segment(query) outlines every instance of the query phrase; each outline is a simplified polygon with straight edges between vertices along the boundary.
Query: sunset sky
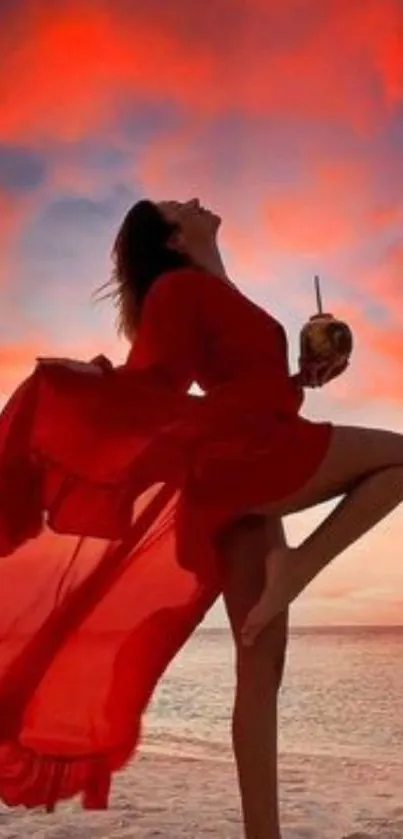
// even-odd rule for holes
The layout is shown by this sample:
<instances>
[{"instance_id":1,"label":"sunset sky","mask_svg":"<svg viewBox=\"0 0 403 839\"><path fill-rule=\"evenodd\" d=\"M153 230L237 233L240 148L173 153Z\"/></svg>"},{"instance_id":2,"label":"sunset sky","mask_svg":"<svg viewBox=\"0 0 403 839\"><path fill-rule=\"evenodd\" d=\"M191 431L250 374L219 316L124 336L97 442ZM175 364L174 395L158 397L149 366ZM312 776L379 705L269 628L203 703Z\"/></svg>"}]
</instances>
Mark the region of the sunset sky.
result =
<instances>
[{"instance_id":1,"label":"sunset sky","mask_svg":"<svg viewBox=\"0 0 403 839\"><path fill-rule=\"evenodd\" d=\"M90 294L109 277L112 240L124 212L140 197L184 200L196 196L223 216L220 242L230 274L239 287L283 322L289 334L291 367L295 368L299 327L314 309L313 273L321 274L326 309L346 318L354 330L356 345L351 367L341 380L307 396L305 415L343 423L380 426L403 431L403 5L399 0L116 0L0 0L0 285L0 403L30 371L37 355L66 355L86 359L102 351L115 361L123 361L128 345L115 337L110 303L92 303ZM403 511L397 512L348 552L314 583L293 608L293 623L403 623ZM291 542L301 539L327 511L325 506L286 522ZM209 621L222 621L222 606L215 607Z\"/></svg>"}]
</instances>

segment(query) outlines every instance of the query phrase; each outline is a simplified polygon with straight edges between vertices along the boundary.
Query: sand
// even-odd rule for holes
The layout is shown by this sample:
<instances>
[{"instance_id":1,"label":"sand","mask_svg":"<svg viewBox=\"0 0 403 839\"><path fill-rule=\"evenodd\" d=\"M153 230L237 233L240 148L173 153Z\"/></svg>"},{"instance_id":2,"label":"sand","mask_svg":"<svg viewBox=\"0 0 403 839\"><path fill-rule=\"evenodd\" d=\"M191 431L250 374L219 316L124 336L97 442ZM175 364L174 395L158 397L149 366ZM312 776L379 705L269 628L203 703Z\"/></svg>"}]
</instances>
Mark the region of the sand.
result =
<instances>
[{"instance_id":1,"label":"sand","mask_svg":"<svg viewBox=\"0 0 403 839\"><path fill-rule=\"evenodd\" d=\"M229 754L223 755L211 746L207 752L201 748L183 754L179 743L177 749L169 751L163 747L143 746L137 758L115 781L112 793L110 811L91 813L81 811L76 802L64 803L54 815L20 810L0 809L0 839L110 839L237 839L243 838L234 766ZM283 839L403 839L403 821L402 764L297 754L281 755L280 768Z\"/></svg>"}]
</instances>

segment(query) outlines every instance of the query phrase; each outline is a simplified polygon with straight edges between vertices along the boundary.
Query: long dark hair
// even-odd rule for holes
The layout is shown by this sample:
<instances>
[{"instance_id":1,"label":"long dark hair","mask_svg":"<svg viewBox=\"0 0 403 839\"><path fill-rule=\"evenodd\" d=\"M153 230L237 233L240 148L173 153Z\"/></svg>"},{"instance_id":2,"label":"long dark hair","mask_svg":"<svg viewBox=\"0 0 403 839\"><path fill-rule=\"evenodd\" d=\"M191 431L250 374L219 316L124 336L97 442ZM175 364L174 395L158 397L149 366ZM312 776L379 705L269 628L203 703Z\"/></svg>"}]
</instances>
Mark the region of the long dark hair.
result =
<instances>
[{"instance_id":1,"label":"long dark hair","mask_svg":"<svg viewBox=\"0 0 403 839\"><path fill-rule=\"evenodd\" d=\"M118 334L123 334L129 341L134 339L139 322L142 307L147 293L154 281L164 272L194 264L189 256L169 247L167 243L170 236L179 229L178 225L167 221L159 210L158 206L150 200L143 199L132 206L125 216L117 235L112 251L113 270L110 279L95 292L96 296L109 285L113 285L115 289L97 299L112 298L115 307L118 311L116 322Z\"/></svg>"}]
</instances>

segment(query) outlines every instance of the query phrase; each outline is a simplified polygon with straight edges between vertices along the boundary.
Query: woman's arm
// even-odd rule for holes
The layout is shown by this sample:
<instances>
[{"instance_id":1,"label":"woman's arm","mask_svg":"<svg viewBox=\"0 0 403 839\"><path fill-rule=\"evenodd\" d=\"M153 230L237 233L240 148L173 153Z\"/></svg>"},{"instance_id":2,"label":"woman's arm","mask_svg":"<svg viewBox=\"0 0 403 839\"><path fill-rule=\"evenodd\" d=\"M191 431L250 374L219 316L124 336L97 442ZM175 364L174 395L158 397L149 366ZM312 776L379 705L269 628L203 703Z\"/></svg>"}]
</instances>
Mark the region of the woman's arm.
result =
<instances>
[{"instance_id":1,"label":"woman's arm","mask_svg":"<svg viewBox=\"0 0 403 839\"><path fill-rule=\"evenodd\" d=\"M156 280L147 295L143 309L137 335L127 361L129 367L139 369L157 369L172 385L186 391L193 381L200 341L198 312L195 285L197 279L193 270L181 271L166 273Z\"/></svg>"}]
</instances>

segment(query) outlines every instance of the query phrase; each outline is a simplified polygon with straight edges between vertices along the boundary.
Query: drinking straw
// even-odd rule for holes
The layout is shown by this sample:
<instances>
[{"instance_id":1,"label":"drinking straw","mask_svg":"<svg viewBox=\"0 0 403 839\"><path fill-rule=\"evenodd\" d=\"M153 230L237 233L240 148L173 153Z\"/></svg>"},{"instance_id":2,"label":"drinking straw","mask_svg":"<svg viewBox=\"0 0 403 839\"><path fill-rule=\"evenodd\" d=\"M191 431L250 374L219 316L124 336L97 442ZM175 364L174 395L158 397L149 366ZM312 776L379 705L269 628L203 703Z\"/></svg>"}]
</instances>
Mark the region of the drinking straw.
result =
<instances>
[{"instance_id":1,"label":"drinking straw","mask_svg":"<svg viewBox=\"0 0 403 839\"><path fill-rule=\"evenodd\" d=\"M314 279L315 287L316 298L318 310L318 313L321 314L323 313L323 309L322 298L320 288L320 283L319 276L315 275Z\"/></svg>"}]
</instances>

